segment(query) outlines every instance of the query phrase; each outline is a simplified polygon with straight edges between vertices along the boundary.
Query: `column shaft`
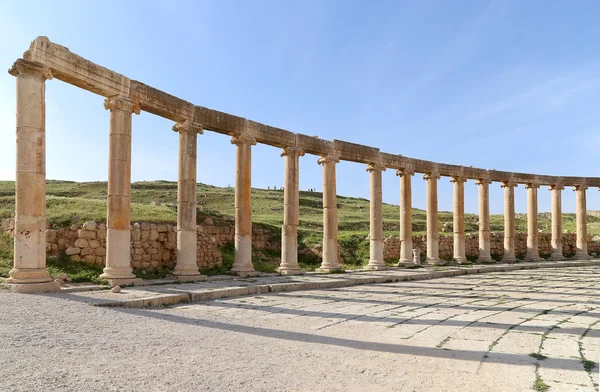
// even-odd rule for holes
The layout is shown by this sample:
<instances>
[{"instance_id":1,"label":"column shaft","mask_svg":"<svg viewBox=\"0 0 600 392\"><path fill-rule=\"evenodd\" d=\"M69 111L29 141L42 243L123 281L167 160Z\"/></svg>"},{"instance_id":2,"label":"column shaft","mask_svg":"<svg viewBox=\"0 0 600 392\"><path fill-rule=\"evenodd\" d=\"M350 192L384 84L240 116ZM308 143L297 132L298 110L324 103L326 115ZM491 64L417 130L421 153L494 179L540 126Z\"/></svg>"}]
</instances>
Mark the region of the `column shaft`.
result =
<instances>
[{"instance_id":1,"label":"column shaft","mask_svg":"<svg viewBox=\"0 0 600 392\"><path fill-rule=\"evenodd\" d=\"M436 173L429 173L424 176L426 183L426 199L427 219L426 223L427 227L427 262L434 264L440 263L439 254L438 229L438 207L437 182L440 177L440 175Z\"/></svg>"},{"instance_id":2,"label":"column shaft","mask_svg":"<svg viewBox=\"0 0 600 392\"><path fill-rule=\"evenodd\" d=\"M131 151L132 123L132 113L134 109L132 102L127 98L118 96L111 98L107 98L104 104L105 108L110 111L108 191L106 253L106 265L103 273L100 277L107 280L113 285L131 284L135 276L132 271L130 251L131 247L130 216Z\"/></svg>"},{"instance_id":3,"label":"column shaft","mask_svg":"<svg viewBox=\"0 0 600 392\"><path fill-rule=\"evenodd\" d=\"M242 135L232 137L231 143L236 145L236 168L235 191L235 248L234 263L231 271L244 275L254 272L254 268L252 262L252 217L251 194L251 147L256 144L256 140L252 136Z\"/></svg>"},{"instance_id":4,"label":"column shaft","mask_svg":"<svg viewBox=\"0 0 600 392\"><path fill-rule=\"evenodd\" d=\"M52 78L50 70L41 64L19 59L8 72L16 78L16 181L14 245L14 264L9 273L10 277L5 281L8 285L21 284L28 286L28 291L52 291L57 288L52 284L46 266L46 202L45 139L45 81Z\"/></svg>"},{"instance_id":5,"label":"column shaft","mask_svg":"<svg viewBox=\"0 0 600 392\"><path fill-rule=\"evenodd\" d=\"M453 202L453 230L454 234L453 249L453 258L455 262L463 263L467 261L465 253L465 235L464 212L464 184L467 179L456 176L451 178L451 182L454 184L453 189L454 193Z\"/></svg>"},{"instance_id":6,"label":"column shaft","mask_svg":"<svg viewBox=\"0 0 600 392\"><path fill-rule=\"evenodd\" d=\"M551 246L552 248L551 259L556 260L564 260L562 246L562 207L561 194L564 187L560 185L551 185L548 189L552 191L552 208L551 212L552 218L552 231Z\"/></svg>"},{"instance_id":7,"label":"column shaft","mask_svg":"<svg viewBox=\"0 0 600 392\"><path fill-rule=\"evenodd\" d=\"M298 264L298 239L297 234L299 219L299 157L304 155L303 151L296 147L288 147L282 151L281 156L284 157L284 212L282 234L281 263L279 269L280 274L290 275L303 273Z\"/></svg>"},{"instance_id":8,"label":"column shaft","mask_svg":"<svg viewBox=\"0 0 600 392\"><path fill-rule=\"evenodd\" d=\"M492 262L491 254L490 231L490 222L489 199L489 184L492 182L484 178L476 181L478 186L479 204L479 256L478 260L485 262Z\"/></svg>"},{"instance_id":9,"label":"column shaft","mask_svg":"<svg viewBox=\"0 0 600 392\"><path fill-rule=\"evenodd\" d=\"M527 251L525 260L530 261L539 261L538 238L539 238L538 231L538 210L537 191L540 185L532 184L526 184L525 188L527 189L528 221Z\"/></svg>"},{"instance_id":10,"label":"column shaft","mask_svg":"<svg viewBox=\"0 0 600 392\"><path fill-rule=\"evenodd\" d=\"M337 239L338 229L337 211L336 188L336 173L335 166L339 159L337 156L328 156L319 158L318 163L322 165L323 189L323 259L320 267L316 272L333 272L340 269L338 261L337 247L338 247Z\"/></svg>"},{"instance_id":11,"label":"column shaft","mask_svg":"<svg viewBox=\"0 0 600 392\"><path fill-rule=\"evenodd\" d=\"M412 236L412 199L411 178L414 174L413 169L401 169L396 173L400 178L400 237L401 245L399 265L414 264L412 251L413 247Z\"/></svg>"},{"instance_id":12,"label":"column shaft","mask_svg":"<svg viewBox=\"0 0 600 392\"><path fill-rule=\"evenodd\" d=\"M589 259L590 257L587 250L587 227L586 194L587 186L579 185L574 187L576 194L576 229L577 233L576 242L576 252L575 257L579 259Z\"/></svg>"},{"instance_id":13,"label":"column shaft","mask_svg":"<svg viewBox=\"0 0 600 392\"><path fill-rule=\"evenodd\" d=\"M502 260L504 262L513 262L516 260L515 255L515 234L516 230L515 223L515 212L514 189L518 184L506 181L501 184L502 188L504 188L504 254Z\"/></svg>"},{"instance_id":14,"label":"column shaft","mask_svg":"<svg viewBox=\"0 0 600 392\"><path fill-rule=\"evenodd\" d=\"M172 130L179 133L178 175L177 222L177 262L173 274L184 280L198 280L206 277L199 274L197 262L197 232L196 191L197 135L203 133L201 126L190 121L185 121L175 125Z\"/></svg>"},{"instance_id":15,"label":"column shaft","mask_svg":"<svg viewBox=\"0 0 600 392\"><path fill-rule=\"evenodd\" d=\"M367 268L375 270L382 270L387 268L384 259L383 223L382 203L382 172L387 168L378 164L369 164L366 171L370 172L370 259Z\"/></svg>"}]
</instances>

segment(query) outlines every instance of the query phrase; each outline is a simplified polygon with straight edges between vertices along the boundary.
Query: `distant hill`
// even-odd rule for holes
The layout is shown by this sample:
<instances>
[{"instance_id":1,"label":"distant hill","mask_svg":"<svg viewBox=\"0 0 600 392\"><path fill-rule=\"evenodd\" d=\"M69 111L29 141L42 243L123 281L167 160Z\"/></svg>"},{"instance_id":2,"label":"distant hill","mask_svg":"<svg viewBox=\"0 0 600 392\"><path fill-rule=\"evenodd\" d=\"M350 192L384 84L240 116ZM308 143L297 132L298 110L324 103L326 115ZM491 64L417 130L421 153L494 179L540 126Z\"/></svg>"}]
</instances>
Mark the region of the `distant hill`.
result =
<instances>
[{"instance_id":1,"label":"distant hill","mask_svg":"<svg viewBox=\"0 0 600 392\"><path fill-rule=\"evenodd\" d=\"M105 221L107 182L76 182L49 180L47 184L47 219L54 227L63 227L79 222L90 220ZM176 222L177 183L168 181L152 181L132 183L132 221ZM369 231L369 203L368 199L338 196L339 230L341 236L357 234L367 236ZM322 192L300 191L300 224L299 229L308 243L319 243L322 231ZM283 190L254 189L252 190L253 218L255 222L277 227L281 227L283 216ZM234 188L222 188L198 183L198 203L199 215L234 215ZM0 219L10 217L14 212L14 181L0 181ZM384 204L383 210L385 235L398 235L399 227L399 213L397 205ZM424 234L426 229L426 212L419 209L413 209L413 230L415 234ZM452 234L452 212L441 211L439 215L440 234ZM588 217L588 233L600 236L600 211L591 211ZM478 217L474 214L465 214L465 226L467 232L478 232ZM551 230L551 213L540 213L539 218L540 231L547 232ZM575 232L575 214L563 214L563 230ZM491 215L491 231L503 231L503 215ZM526 233L527 223L526 214L517 214L517 231Z\"/></svg>"}]
</instances>

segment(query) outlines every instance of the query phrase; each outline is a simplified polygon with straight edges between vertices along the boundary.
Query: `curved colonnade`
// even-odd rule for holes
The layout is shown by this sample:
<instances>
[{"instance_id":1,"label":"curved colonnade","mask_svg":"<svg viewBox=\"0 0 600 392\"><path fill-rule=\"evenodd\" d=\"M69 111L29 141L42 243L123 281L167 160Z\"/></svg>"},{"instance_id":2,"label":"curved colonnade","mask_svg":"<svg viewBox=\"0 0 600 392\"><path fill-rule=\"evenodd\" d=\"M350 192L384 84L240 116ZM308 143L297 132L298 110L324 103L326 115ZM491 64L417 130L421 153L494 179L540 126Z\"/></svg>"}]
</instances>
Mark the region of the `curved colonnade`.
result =
<instances>
[{"instance_id":1,"label":"curved colonnade","mask_svg":"<svg viewBox=\"0 0 600 392\"><path fill-rule=\"evenodd\" d=\"M174 273L181 280L201 280L196 261L196 136L206 130L229 135L236 150L235 208L235 260L232 270L242 276L253 274L252 253L251 158L252 146L261 143L281 148L284 161L284 212L280 274L299 274L297 243L299 208L299 158L306 154L316 155L323 172L323 260L318 272L334 272L339 270L337 240L336 164L341 160L365 164L370 177L370 269L386 269L383 258L382 170L394 169L400 180L400 234L401 246L399 265L413 264L411 182L415 173L421 173L426 183L427 234L427 263L439 264L438 237L438 182L442 176L450 178L454 188L454 262L465 262L464 201L464 185L467 180L475 180L479 194L479 261L491 262L490 239L489 186L496 181L504 190L504 262L515 262L515 229L514 188L521 183L527 189L528 229L526 260L538 261L538 213L537 193L540 186L548 186L552 193L552 259L562 260L562 229L561 192L569 185L576 191L577 259L587 259L586 194L587 187L600 187L600 177L562 177L500 171L431 162L383 152L376 148L337 140L329 141L268 126L236 116L195 105L95 64L42 37L38 37L8 72L17 78L17 151L14 267L5 283L9 285L27 285L31 291L48 291L54 287L46 270L45 161L45 81L54 78L106 97L104 108L110 111L106 266L101 276L113 285L132 284L134 277L130 263L130 190L132 115L143 110L174 121L173 131L179 133L177 240L177 262Z\"/></svg>"}]
</instances>

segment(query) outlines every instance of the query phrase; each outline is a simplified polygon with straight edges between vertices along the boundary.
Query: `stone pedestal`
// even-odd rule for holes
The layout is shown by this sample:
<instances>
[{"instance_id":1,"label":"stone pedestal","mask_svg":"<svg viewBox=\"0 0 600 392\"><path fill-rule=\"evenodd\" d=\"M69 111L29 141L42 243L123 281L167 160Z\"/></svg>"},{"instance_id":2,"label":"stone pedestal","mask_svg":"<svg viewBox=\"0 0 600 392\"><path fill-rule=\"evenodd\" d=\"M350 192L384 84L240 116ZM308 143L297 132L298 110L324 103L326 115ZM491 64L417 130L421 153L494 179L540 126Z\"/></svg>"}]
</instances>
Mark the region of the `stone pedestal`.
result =
<instances>
[{"instance_id":1,"label":"stone pedestal","mask_svg":"<svg viewBox=\"0 0 600 392\"><path fill-rule=\"evenodd\" d=\"M110 110L109 153L107 224L106 251L106 266L100 278L107 280L112 285L128 285L133 284L134 275L131 267L130 244L130 199L131 163L132 112L139 113L139 108L135 108L131 101L125 97L116 96L105 100L105 109Z\"/></svg>"},{"instance_id":2,"label":"stone pedestal","mask_svg":"<svg viewBox=\"0 0 600 392\"><path fill-rule=\"evenodd\" d=\"M492 182L488 179L480 179L475 182L478 186L479 204L479 254L478 261L490 263L494 261L491 256L490 229L489 195L489 184Z\"/></svg>"},{"instance_id":3,"label":"stone pedestal","mask_svg":"<svg viewBox=\"0 0 600 392\"><path fill-rule=\"evenodd\" d=\"M538 246L539 248L538 221L538 210L537 191L540 185L534 184L526 184L525 187L527 190L527 200L528 212L527 214L528 220L527 253L525 259L527 261L540 261Z\"/></svg>"},{"instance_id":4,"label":"stone pedestal","mask_svg":"<svg viewBox=\"0 0 600 392\"><path fill-rule=\"evenodd\" d=\"M318 160L318 164L322 165L323 189L323 258L321 266L315 272L328 273L336 272L341 270L338 261L337 249L338 245L337 240L338 227L337 214L336 183L336 172L335 165L339 162L339 158L336 154L322 157Z\"/></svg>"},{"instance_id":5,"label":"stone pedestal","mask_svg":"<svg viewBox=\"0 0 600 392\"><path fill-rule=\"evenodd\" d=\"M465 253L465 237L464 214L464 184L467 179L456 176L449 180L454 184L453 189L454 193L453 202L453 260L458 263L463 263L467 261Z\"/></svg>"},{"instance_id":6,"label":"stone pedestal","mask_svg":"<svg viewBox=\"0 0 600 392\"><path fill-rule=\"evenodd\" d=\"M504 254L502 260L504 262L513 263L516 261L515 252L515 234L516 230L515 219L515 212L514 189L519 184L506 181L500 186L504 189Z\"/></svg>"},{"instance_id":7,"label":"stone pedestal","mask_svg":"<svg viewBox=\"0 0 600 392\"><path fill-rule=\"evenodd\" d=\"M552 208L551 212L552 216L552 230L551 245L552 249L551 258L553 260L563 260L562 233L562 208L561 193L564 187L560 185L552 185L548 188L552 193Z\"/></svg>"},{"instance_id":8,"label":"stone pedestal","mask_svg":"<svg viewBox=\"0 0 600 392\"><path fill-rule=\"evenodd\" d=\"M251 147L256 144L256 140L252 136L241 134L232 138L231 143L236 145L236 167L235 200L235 236L234 240L235 246L234 265L233 263L232 271L245 276L255 271L252 262L252 218L251 195Z\"/></svg>"},{"instance_id":9,"label":"stone pedestal","mask_svg":"<svg viewBox=\"0 0 600 392\"><path fill-rule=\"evenodd\" d=\"M197 134L203 134L202 126L187 120L174 126L172 130L179 133L178 172L177 223L177 259L173 274L181 280L190 281L204 280L206 276L199 273L197 262L197 235L196 190Z\"/></svg>"},{"instance_id":10,"label":"stone pedestal","mask_svg":"<svg viewBox=\"0 0 600 392\"><path fill-rule=\"evenodd\" d=\"M587 186L583 185L578 185L573 188L576 193L576 228L577 232L576 243L576 250L575 259L582 260L591 259L587 250L587 227L586 194Z\"/></svg>"},{"instance_id":11,"label":"stone pedestal","mask_svg":"<svg viewBox=\"0 0 600 392\"><path fill-rule=\"evenodd\" d=\"M387 269L384 259L383 223L382 204L382 172L387 169L379 164L369 164L366 169L370 174L370 259L366 269L377 270L383 270Z\"/></svg>"},{"instance_id":12,"label":"stone pedestal","mask_svg":"<svg viewBox=\"0 0 600 392\"><path fill-rule=\"evenodd\" d=\"M16 174L14 249L14 264L9 273L10 277L5 280L5 285L12 290L18 292L41 292L56 291L60 289L51 280L46 267L46 202L45 141L45 81L53 78L50 69L39 63L18 59L8 72L16 78L16 155L17 159Z\"/></svg>"},{"instance_id":13,"label":"stone pedestal","mask_svg":"<svg viewBox=\"0 0 600 392\"><path fill-rule=\"evenodd\" d=\"M287 147L282 151L281 156L284 157L284 214L282 230L281 261L278 271L283 275L297 275L305 273L300 268L298 262L298 253L297 232L299 220L299 157L304 155L304 151L296 147Z\"/></svg>"},{"instance_id":14,"label":"stone pedestal","mask_svg":"<svg viewBox=\"0 0 600 392\"><path fill-rule=\"evenodd\" d=\"M437 182L440 177L438 173L432 172L434 173L428 173L423 176L426 181L426 202L427 216L426 220L427 232L427 257L426 262L430 264L441 264L441 260L439 259L438 222L438 210L437 187Z\"/></svg>"},{"instance_id":15,"label":"stone pedestal","mask_svg":"<svg viewBox=\"0 0 600 392\"><path fill-rule=\"evenodd\" d=\"M400 177L400 203L399 207L400 213L400 239L401 243L400 256L398 266L414 265L413 253L412 230L412 199L411 178L414 174L414 170L410 168L405 168L403 169L397 170L396 174Z\"/></svg>"}]
</instances>

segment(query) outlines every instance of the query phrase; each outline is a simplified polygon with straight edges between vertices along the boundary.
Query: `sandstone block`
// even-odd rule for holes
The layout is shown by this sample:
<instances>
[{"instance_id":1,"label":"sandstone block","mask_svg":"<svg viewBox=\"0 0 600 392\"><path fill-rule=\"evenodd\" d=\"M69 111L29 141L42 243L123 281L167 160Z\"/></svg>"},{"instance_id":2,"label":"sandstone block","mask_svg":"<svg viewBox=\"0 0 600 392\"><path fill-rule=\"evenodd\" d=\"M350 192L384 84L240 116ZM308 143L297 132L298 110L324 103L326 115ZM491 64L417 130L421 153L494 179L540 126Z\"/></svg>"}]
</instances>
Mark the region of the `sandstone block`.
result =
<instances>
[{"instance_id":1,"label":"sandstone block","mask_svg":"<svg viewBox=\"0 0 600 392\"><path fill-rule=\"evenodd\" d=\"M88 247L88 241L85 239L80 239L82 238L75 240L74 246L80 248L84 248Z\"/></svg>"},{"instance_id":2,"label":"sandstone block","mask_svg":"<svg viewBox=\"0 0 600 392\"><path fill-rule=\"evenodd\" d=\"M92 239L96 239L96 232L94 231L90 231L81 229L79 230L78 231L78 237L81 239L85 239L87 240Z\"/></svg>"},{"instance_id":3,"label":"sandstone block","mask_svg":"<svg viewBox=\"0 0 600 392\"><path fill-rule=\"evenodd\" d=\"M95 253L95 250L89 247L87 247L82 249L81 248L81 253L80 253L82 256L91 255Z\"/></svg>"},{"instance_id":4,"label":"sandstone block","mask_svg":"<svg viewBox=\"0 0 600 392\"><path fill-rule=\"evenodd\" d=\"M96 222L92 221L87 221L89 222L85 222L82 227L84 229L82 230L95 231L96 229Z\"/></svg>"},{"instance_id":5,"label":"sandstone block","mask_svg":"<svg viewBox=\"0 0 600 392\"><path fill-rule=\"evenodd\" d=\"M131 237L133 241L137 241L141 240L141 230L139 229L134 229L131 234Z\"/></svg>"},{"instance_id":6,"label":"sandstone block","mask_svg":"<svg viewBox=\"0 0 600 392\"><path fill-rule=\"evenodd\" d=\"M159 235L157 230L153 229L150 230L150 235L149 239L152 241L156 241L157 240Z\"/></svg>"},{"instance_id":7,"label":"sandstone block","mask_svg":"<svg viewBox=\"0 0 600 392\"><path fill-rule=\"evenodd\" d=\"M95 250L96 257L97 256L105 256L106 254L106 249L103 247L97 247Z\"/></svg>"},{"instance_id":8,"label":"sandstone block","mask_svg":"<svg viewBox=\"0 0 600 392\"><path fill-rule=\"evenodd\" d=\"M136 223L133 224L133 228L136 229L140 229L141 227L141 225L140 224L136 222Z\"/></svg>"},{"instance_id":9,"label":"sandstone block","mask_svg":"<svg viewBox=\"0 0 600 392\"><path fill-rule=\"evenodd\" d=\"M161 224L162 225L157 225L157 226L156 230L160 233L167 232L168 230L168 229L167 225Z\"/></svg>"},{"instance_id":10,"label":"sandstone block","mask_svg":"<svg viewBox=\"0 0 600 392\"><path fill-rule=\"evenodd\" d=\"M100 245L100 241L96 240L90 240L89 243L89 247L93 248L94 249L99 247Z\"/></svg>"},{"instance_id":11,"label":"sandstone block","mask_svg":"<svg viewBox=\"0 0 600 392\"><path fill-rule=\"evenodd\" d=\"M140 226L141 230L146 231L150 230L150 224L146 223L141 223Z\"/></svg>"},{"instance_id":12,"label":"sandstone block","mask_svg":"<svg viewBox=\"0 0 600 392\"><path fill-rule=\"evenodd\" d=\"M80 254L80 248L76 247L70 247L65 250L66 255L71 256L75 255Z\"/></svg>"},{"instance_id":13,"label":"sandstone block","mask_svg":"<svg viewBox=\"0 0 600 392\"><path fill-rule=\"evenodd\" d=\"M101 229L97 230L97 238L100 239L106 239L106 229Z\"/></svg>"},{"instance_id":14,"label":"sandstone block","mask_svg":"<svg viewBox=\"0 0 600 392\"><path fill-rule=\"evenodd\" d=\"M83 257L83 261L90 263L96 263L96 256L94 256L90 254Z\"/></svg>"}]
</instances>

